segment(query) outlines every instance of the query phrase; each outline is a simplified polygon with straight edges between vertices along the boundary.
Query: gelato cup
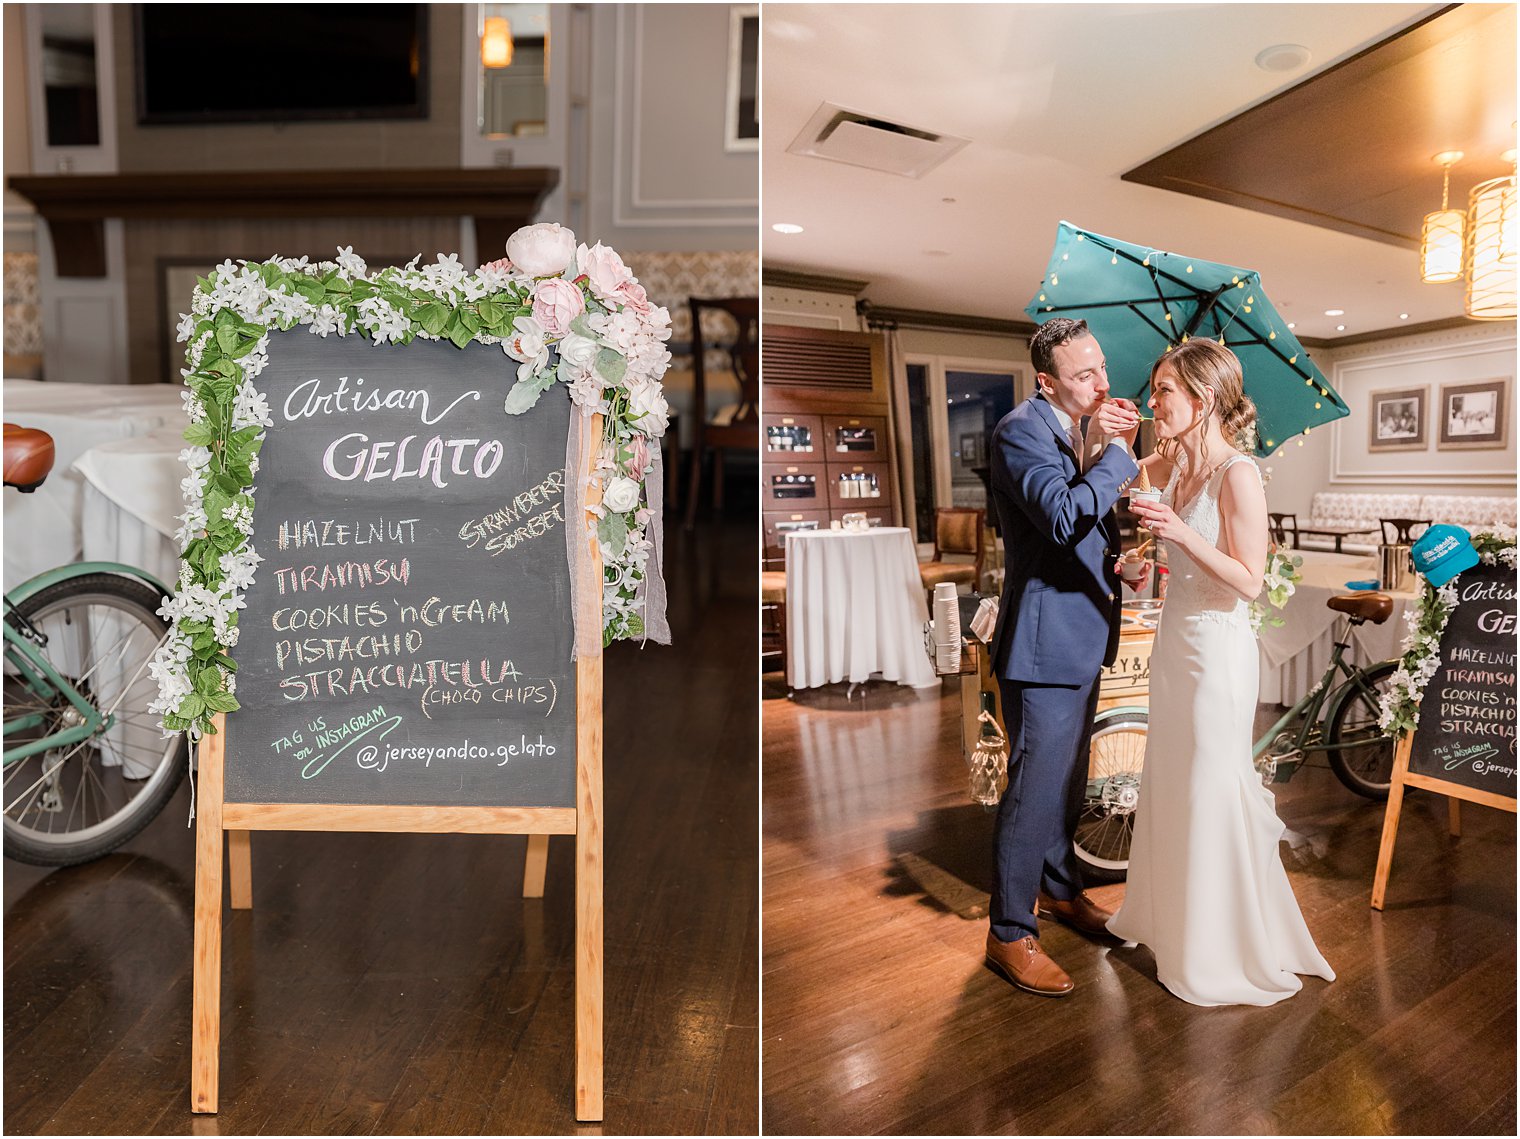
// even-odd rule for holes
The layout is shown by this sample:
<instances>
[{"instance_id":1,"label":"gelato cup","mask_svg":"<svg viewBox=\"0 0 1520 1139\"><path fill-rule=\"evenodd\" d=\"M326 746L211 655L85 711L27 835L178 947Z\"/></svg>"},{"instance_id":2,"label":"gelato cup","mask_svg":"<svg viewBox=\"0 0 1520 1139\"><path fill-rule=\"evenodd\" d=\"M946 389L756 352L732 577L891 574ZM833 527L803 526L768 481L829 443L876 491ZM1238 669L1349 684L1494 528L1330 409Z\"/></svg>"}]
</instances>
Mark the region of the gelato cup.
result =
<instances>
[{"instance_id":1,"label":"gelato cup","mask_svg":"<svg viewBox=\"0 0 1520 1139\"><path fill-rule=\"evenodd\" d=\"M1132 506L1135 502L1144 502L1152 504L1159 504L1162 491L1158 488L1143 490L1132 488L1129 492L1129 498Z\"/></svg>"},{"instance_id":2,"label":"gelato cup","mask_svg":"<svg viewBox=\"0 0 1520 1139\"><path fill-rule=\"evenodd\" d=\"M1125 583L1132 587L1138 584L1144 575L1148 564L1145 558L1133 558L1126 557L1120 561L1120 574Z\"/></svg>"}]
</instances>

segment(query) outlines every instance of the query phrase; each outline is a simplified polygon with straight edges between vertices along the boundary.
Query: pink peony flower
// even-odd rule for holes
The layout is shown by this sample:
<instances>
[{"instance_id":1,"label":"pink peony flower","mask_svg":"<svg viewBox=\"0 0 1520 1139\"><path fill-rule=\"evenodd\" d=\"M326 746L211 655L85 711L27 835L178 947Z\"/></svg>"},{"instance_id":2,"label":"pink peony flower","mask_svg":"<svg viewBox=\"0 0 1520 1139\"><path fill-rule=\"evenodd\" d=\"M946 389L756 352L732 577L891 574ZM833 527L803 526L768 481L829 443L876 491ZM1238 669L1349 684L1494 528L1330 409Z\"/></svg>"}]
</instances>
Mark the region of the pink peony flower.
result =
<instances>
[{"instance_id":1,"label":"pink peony flower","mask_svg":"<svg viewBox=\"0 0 1520 1139\"><path fill-rule=\"evenodd\" d=\"M629 279L618 286L612 299L641 314L648 314L651 310L651 303L643 286L636 281Z\"/></svg>"},{"instance_id":2,"label":"pink peony flower","mask_svg":"<svg viewBox=\"0 0 1520 1139\"><path fill-rule=\"evenodd\" d=\"M504 257L494 261L484 264L479 267L483 270L491 270L503 272L510 272L512 268L512 264L509 258Z\"/></svg>"},{"instance_id":3,"label":"pink peony flower","mask_svg":"<svg viewBox=\"0 0 1520 1139\"><path fill-rule=\"evenodd\" d=\"M630 474L636 477L642 477L650 465L650 453L645 437L636 434L630 442L631 457L628 465Z\"/></svg>"},{"instance_id":4,"label":"pink peony flower","mask_svg":"<svg viewBox=\"0 0 1520 1139\"><path fill-rule=\"evenodd\" d=\"M520 272L535 278L554 276L563 272L569 265L576 251L576 241L572 231L556 223L538 223L518 229L506 242L506 252L509 260Z\"/></svg>"},{"instance_id":5,"label":"pink peony flower","mask_svg":"<svg viewBox=\"0 0 1520 1139\"><path fill-rule=\"evenodd\" d=\"M534 317L543 327L550 338L561 338L570 332L571 323L585 310L584 296L578 287L560 278L549 278L534 284L532 305Z\"/></svg>"},{"instance_id":6,"label":"pink peony flower","mask_svg":"<svg viewBox=\"0 0 1520 1139\"><path fill-rule=\"evenodd\" d=\"M599 243L589 249L581 245L578 260L580 270L588 279L593 295L604 301L614 301L621 286L632 279L632 273L624 263L619 254Z\"/></svg>"}]
</instances>

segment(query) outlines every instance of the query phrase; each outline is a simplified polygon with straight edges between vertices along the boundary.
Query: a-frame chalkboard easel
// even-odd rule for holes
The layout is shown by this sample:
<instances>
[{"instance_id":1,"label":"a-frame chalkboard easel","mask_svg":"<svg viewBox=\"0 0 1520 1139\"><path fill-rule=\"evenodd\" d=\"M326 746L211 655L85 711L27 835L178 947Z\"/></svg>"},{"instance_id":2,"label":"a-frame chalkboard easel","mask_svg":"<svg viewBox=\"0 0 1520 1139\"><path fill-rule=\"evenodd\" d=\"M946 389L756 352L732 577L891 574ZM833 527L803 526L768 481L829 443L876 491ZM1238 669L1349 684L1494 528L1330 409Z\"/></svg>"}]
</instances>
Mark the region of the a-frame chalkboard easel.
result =
<instances>
[{"instance_id":1,"label":"a-frame chalkboard easel","mask_svg":"<svg viewBox=\"0 0 1520 1139\"><path fill-rule=\"evenodd\" d=\"M216 1113L219 1095L220 1003L224 835L228 851L227 869L232 908L251 909L251 832L257 830L364 831L427 833L501 833L528 835L523 896L542 897L549 834L575 836L575 1115L581 1122L603 1119L603 951L602 656L579 655L576 660L575 807L527 807L227 802L224 795L225 716L215 716L216 733L201 737L197 751L199 768L194 915L191 1106L196 1113ZM589 608L581 618L600 628L602 565L597 540L589 536L574 595L576 605ZM602 431L602 416L589 420L578 475L584 482L590 474ZM599 505L601 492L594 482L586 483L586 506Z\"/></svg>"},{"instance_id":2,"label":"a-frame chalkboard easel","mask_svg":"<svg viewBox=\"0 0 1520 1139\"><path fill-rule=\"evenodd\" d=\"M1460 836L1460 805L1464 800L1516 814L1515 747L1516 584L1514 571L1501 564L1475 566L1454 579L1461 600L1442 633L1439 650L1441 662L1424 687L1420 727L1398 738L1371 898L1372 908L1383 910L1406 787L1447 795L1450 835Z\"/></svg>"}]
</instances>

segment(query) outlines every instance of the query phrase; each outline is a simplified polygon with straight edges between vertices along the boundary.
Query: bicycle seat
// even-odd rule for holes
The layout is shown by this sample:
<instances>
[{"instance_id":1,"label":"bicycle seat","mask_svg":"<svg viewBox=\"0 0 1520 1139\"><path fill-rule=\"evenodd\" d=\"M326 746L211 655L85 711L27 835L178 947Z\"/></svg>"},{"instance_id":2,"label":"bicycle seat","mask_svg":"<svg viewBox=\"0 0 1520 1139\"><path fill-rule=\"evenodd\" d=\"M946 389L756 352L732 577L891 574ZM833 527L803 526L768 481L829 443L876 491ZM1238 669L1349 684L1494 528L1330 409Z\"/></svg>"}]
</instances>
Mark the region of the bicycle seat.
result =
<instances>
[{"instance_id":1,"label":"bicycle seat","mask_svg":"<svg viewBox=\"0 0 1520 1139\"><path fill-rule=\"evenodd\" d=\"M1328 608L1349 615L1353 620L1362 621L1370 620L1375 624L1383 624L1392 613L1393 601L1389 595L1375 592L1333 596L1326 603Z\"/></svg>"},{"instance_id":2,"label":"bicycle seat","mask_svg":"<svg viewBox=\"0 0 1520 1139\"><path fill-rule=\"evenodd\" d=\"M54 442L51 436L42 430L3 423L3 485L15 487L25 493L30 493L40 486L52 468L55 456Z\"/></svg>"}]
</instances>

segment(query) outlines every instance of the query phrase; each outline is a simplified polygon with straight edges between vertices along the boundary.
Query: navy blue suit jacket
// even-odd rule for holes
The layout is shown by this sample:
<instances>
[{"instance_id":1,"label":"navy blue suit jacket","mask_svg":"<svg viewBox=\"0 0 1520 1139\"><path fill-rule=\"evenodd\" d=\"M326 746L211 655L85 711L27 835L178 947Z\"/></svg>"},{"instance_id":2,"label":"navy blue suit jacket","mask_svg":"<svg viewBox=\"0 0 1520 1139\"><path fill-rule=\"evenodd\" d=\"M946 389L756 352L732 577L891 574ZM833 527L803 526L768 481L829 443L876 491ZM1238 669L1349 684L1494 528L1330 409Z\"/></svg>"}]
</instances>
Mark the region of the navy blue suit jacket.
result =
<instances>
[{"instance_id":1,"label":"navy blue suit jacket","mask_svg":"<svg viewBox=\"0 0 1520 1139\"><path fill-rule=\"evenodd\" d=\"M1112 566L1121 548L1115 506L1125 484L1139 472L1137 462L1121 447L1106 447L1085 473L1081 473L1066 434L1049 403L1038 394L1020 404L999 422L993 434L991 485L1005 549L1005 583L990 651L997 676L1027 682L1072 685L1087 683L1116 658L1121 620L1120 581Z\"/></svg>"}]
</instances>

